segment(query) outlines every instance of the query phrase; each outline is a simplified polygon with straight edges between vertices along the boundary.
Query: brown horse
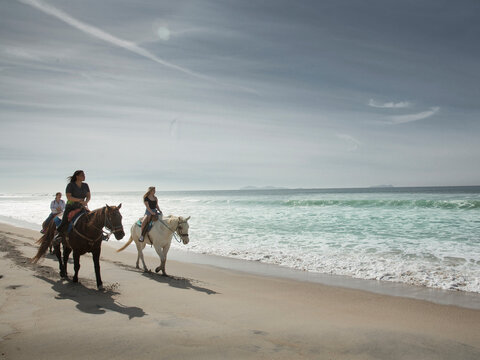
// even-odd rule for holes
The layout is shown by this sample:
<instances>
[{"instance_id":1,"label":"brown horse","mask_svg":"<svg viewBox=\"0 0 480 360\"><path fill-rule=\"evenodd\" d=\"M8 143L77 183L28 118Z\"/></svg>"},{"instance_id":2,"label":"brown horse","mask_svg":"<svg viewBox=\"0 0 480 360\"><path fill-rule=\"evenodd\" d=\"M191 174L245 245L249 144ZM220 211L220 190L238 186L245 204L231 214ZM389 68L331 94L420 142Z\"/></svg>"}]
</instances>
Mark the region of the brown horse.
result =
<instances>
[{"instance_id":1,"label":"brown horse","mask_svg":"<svg viewBox=\"0 0 480 360\"><path fill-rule=\"evenodd\" d=\"M74 267L75 273L73 278L73 282L78 282L78 274L80 267L80 256L88 252L92 253L96 277L97 287L100 291L103 288L100 272L100 266L99 261L101 249L102 241L106 235L103 230L104 227L111 231L117 240L122 239L125 235L122 224L122 217L120 213L121 203L118 207L105 205L107 206L95 210L81 216L73 227L71 233L62 241L64 252L62 260L60 244L54 245L56 255L59 262L60 273L61 277L67 278L67 265L69 256L73 249ZM54 222L50 222L45 234L36 242L40 245L37 253L32 260L35 263L45 254L52 241L55 234L55 227Z\"/></svg>"}]
</instances>

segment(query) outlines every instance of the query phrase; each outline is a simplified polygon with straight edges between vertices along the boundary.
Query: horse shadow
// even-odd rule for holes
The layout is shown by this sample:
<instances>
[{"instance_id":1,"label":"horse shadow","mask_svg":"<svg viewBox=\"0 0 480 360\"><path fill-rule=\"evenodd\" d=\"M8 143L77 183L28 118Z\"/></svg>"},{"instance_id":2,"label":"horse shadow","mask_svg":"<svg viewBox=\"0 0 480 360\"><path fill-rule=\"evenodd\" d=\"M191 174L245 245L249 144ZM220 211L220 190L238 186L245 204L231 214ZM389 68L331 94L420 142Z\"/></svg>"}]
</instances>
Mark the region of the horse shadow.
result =
<instances>
[{"instance_id":1,"label":"horse shadow","mask_svg":"<svg viewBox=\"0 0 480 360\"><path fill-rule=\"evenodd\" d=\"M191 279L180 277L173 276L169 275L165 276L151 272L142 272L142 276L159 283L163 283L175 288L187 290L190 289L201 292L211 295L220 294L213 290L193 284Z\"/></svg>"},{"instance_id":2,"label":"horse shadow","mask_svg":"<svg viewBox=\"0 0 480 360\"><path fill-rule=\"evenodd\" d=\"M114 285L102 292L86 287L80 283L73 283L69 282L65 283L65 280L60 280L56 281L40 275L34 275L38 278L50 284L55 292L57 292L56 299L61 300L68 299L77 302L76 308L81 311L90 314L100 315L106 313L107 310L116 312L128 316L130 319L147 315L140 307L129 307L121 304L114 300L114 296L121 294L115 291L114 289L116 285Z\"/></svg>"},{"instance_id":3,"label":"horse shadow","mask_svg":"<svg viewBox=\"0 0 480 360\"><path fill-rule=\"evenodd\" d=\"M163 275L154 273L150 271L143 271L126 264L119 262L114 262L115 264L124 268L125 270L137 273L141 273L145 277L150 280L155 281L159 283L167 284L172 287L180 289L189 290L189 289L205 293L209 295L214 295L219 293L213 290L193 284L193 282L199 282L197 281L186 278L173 276L169 275Z\"/></svg>"}]
</instances>

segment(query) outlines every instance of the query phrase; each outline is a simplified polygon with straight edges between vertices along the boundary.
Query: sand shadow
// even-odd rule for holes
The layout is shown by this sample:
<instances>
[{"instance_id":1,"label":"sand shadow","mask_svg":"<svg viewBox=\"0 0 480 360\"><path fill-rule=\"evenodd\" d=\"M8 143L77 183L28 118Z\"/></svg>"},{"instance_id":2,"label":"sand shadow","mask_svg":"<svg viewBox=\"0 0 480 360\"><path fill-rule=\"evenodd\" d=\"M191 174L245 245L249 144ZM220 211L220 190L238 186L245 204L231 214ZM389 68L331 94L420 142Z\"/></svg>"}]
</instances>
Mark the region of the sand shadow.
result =
<instances>
[{"instance_id":1,"label":"sand shadow","mask_svg":"<svg viewBox=\"0 0 480 360\"><path fill-rule=\"evenodd\" d=\"M171 276L172 275L165 276L150 271L146 272L129 265L119 262L114 262L115 264L124 268L125 270L133 272L138 273L150 280L157 281L155 282L166 284L175 288L187 290L193 290L205 293L209 295L214 295L219 293L213 290L193 284L195 283L199 283L199 281L191 279L181 277Z\"/></svg>"},{"instance_id":2,"label":"sand shadow","mask_svg":"<svg viewBox=\"0 0 480 360\"><path fill-rule=\"evenodd\" d=\"M90 314L102 315L108 311L113 311L128 316L130 319L147 315L140 307L131 307L125 306L117 302L113 297L120 294L107 286L107 290L103 291L99 291L95 289L88 288L83 285L84 284L68 282L65 280L60 280L56 281L40 275L36 275L34 276L50 284L52 288L57 294L55 298L59 300L68 299L77 302L76 308L81 311Z\"/></svg>"},{"instance_id":3,"label":"sand shadow","mask_svg":"<svg viewBox=\"0 0 480 360\"><path fill-rule=\"evenodd\" d=\"M189 289L205 293L209 295L214 295L219 293L215 291L204 287L193 284L191 279L181 277L171 276L172 275L165 276L151 272L141 272L142 276L155 281L161 283L167 284L172 287L186 290L190 290ZM134 270L137 272L139 270Z\"/></svg>"}]
</instances>

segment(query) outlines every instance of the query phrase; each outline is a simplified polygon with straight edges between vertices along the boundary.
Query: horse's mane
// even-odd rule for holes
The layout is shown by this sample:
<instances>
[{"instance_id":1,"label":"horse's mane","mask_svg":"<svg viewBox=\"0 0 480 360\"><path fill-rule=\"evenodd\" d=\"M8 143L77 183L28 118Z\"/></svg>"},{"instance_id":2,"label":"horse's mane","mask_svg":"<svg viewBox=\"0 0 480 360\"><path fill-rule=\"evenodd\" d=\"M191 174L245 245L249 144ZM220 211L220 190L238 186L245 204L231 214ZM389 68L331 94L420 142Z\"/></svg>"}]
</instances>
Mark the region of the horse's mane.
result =
<instances>
[{"instance_id":1,"label":"horse's mane","mask_svg":"<svg viewBox=\"0 0 480 360\"><path fill-rule=\"evenodd\" d=\"M93 210L86 214L86 217L87 221L94 219L100 215L98 214L102 214L106 208L106 206L104 206L104 207Z\"/></svg>"}]
</instances>

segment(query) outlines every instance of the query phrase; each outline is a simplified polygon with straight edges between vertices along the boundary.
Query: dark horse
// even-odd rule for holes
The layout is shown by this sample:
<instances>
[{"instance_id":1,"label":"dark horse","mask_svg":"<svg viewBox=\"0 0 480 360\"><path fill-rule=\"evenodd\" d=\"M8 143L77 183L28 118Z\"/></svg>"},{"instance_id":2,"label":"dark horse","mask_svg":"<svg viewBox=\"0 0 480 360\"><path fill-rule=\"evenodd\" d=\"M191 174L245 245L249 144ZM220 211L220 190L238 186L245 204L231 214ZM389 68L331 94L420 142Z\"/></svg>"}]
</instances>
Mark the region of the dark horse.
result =
<instances>
[{"instance_id":1,"label":"dark horse","mask_svg":"<svg viewBox=\"0 0 480 360\"><path fill-rule=\"evenodd\" d=\"M112 232L117 240L122 239L125 235L122 224L122 217L120 213L121 203L118 207L105 205L105 207L92 211L80 217L67 238L62 241L64 252L62 260L60 244L54 245L55 253L58 259L61 277L67 278L67 265L69 256L73 249L74 267L75 273L73 278L73 282L78 282L78 274L80 267L80 256L88 252L92 253L98 289L103 289L100 273L100 266L99 261L101 249L102 241L105 235L103 229L104 227ZM45 234L36 242L40 245L37 253L32 260L35 263L45 254L52 241L55 234L55 223L51 222L48 227Z\"/></svg>"}]
</instances>

